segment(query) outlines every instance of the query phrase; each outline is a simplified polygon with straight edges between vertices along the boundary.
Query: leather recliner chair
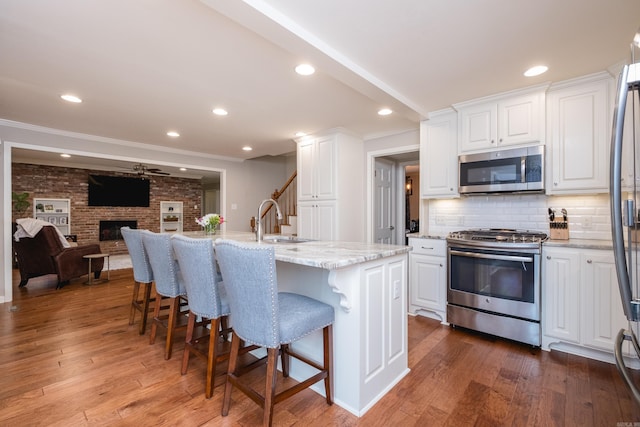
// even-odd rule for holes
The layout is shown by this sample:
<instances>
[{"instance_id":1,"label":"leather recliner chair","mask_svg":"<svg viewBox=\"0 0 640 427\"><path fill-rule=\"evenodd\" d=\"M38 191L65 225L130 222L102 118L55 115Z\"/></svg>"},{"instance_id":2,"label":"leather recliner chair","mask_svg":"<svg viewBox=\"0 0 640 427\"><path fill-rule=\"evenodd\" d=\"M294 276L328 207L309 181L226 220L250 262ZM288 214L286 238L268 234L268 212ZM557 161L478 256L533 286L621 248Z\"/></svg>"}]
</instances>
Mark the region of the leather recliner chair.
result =
<instances>
[{"instance_id":1,"label":"leather recliner chair","mask_svg":"<svg viewBox=\"0 0 640 427\"><path fill-rule=\"evenodd\" d=\"M23 287L27 285L29 279L49 274L56 274L58 278L57 288L61 288L71 279L88 274L88 260L83 258L84 255L102 253L99 244L90 244L72 247L64 247L56 230L51 226L44 226L33 238L25 237L13 242L21 278L19 286ZM105 259L100 258L92 260L92 272L95 278L99 279Z\"/></svg>"}]
</instances>

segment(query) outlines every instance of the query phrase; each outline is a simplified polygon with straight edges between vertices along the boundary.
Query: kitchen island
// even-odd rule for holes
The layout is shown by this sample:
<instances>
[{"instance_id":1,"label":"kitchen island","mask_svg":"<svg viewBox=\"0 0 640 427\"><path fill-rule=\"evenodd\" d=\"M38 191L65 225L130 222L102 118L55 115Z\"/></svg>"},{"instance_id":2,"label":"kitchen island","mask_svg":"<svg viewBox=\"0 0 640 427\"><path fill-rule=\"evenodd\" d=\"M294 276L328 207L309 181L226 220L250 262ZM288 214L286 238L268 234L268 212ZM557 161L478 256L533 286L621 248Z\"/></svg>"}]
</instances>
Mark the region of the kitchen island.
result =
<instances>
[{"instance_id":1,"label":"kitchen island","mask_svg":"<svg viewBox=\"0 0 640 427\"><path fill-rule=\"evenodd\" d=\"M279 290L301 294L317 299L333 306L335 311L334 337L334 402L357 416L361 416L408 373L407 322L407 268L409 247L404 246L328 241L311 241L299 243L269 243L265 241L260 244L274 245L276 259ZM317 331L293 344L296 350L318 361L322 360L322 331ZM199 232L182 233L189 237L216 239L220 238L246 242L255 241L255 234L248 232L219 232L215 235L209 236ZM302 379L310 375L310 368L292 359L290 375L295 379ZM323 385L319 383L312 388L320 394L324 394Z\"/></svg>"}]
</instances>

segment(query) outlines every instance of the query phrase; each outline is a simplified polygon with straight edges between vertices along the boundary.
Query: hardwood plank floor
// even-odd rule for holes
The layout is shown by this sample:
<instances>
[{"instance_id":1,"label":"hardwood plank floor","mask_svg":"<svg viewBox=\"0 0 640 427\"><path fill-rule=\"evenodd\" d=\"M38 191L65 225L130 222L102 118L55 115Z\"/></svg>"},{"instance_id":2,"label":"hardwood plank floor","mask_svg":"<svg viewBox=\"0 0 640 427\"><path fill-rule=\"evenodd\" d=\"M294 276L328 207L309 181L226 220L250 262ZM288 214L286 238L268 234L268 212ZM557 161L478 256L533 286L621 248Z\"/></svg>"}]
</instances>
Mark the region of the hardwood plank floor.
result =
<instances>
[{"instance_id":1,"label":"hardwood plank floor","mask_svg":"<svg viewBox=\"0 0 640 427\"><path fill-rule=\"evenodd\" d=\"M51 278L32 280L26 288L17 288L17 275L14 271L14 301L0 305L0 425L23 426L165 425L198 426L247 426L260 424L261 410L251 401L235 391L229 417L220 417L222 387L216 387L212 400L204 399L204 362L192 357L188 374L179 375L183 344L175 344L173 357L166 362L163 357L163 338L160 334L154 345L149 345L149 336L139 336L137 325L128 326L129 306L133 283L129 270L111 271L111 282L86 287L80 279L57 291ZM274 425L281 426L625 426L640 422L640 409L631 399L614 366L559 352L546 352L524 345L460 329L453 329L422 317L409 317L409 374L360 419L336 405L327 406L322 397L308 390L276 406ZM640 382L640 373L633 373Z\"/></svg>"}]
</instances>

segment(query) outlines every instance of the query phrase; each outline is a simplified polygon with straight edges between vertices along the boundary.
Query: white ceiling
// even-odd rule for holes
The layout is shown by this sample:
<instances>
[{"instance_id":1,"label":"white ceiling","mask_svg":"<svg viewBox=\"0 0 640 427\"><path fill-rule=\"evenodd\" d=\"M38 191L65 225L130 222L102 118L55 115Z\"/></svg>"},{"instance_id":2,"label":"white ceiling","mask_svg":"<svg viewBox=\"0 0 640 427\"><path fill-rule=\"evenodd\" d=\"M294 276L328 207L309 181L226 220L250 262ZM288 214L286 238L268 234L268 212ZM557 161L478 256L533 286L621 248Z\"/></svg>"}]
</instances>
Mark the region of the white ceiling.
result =
<instances>
[{"instance_id":1,"label":"white ceiling","mask_svg":"<svg viewBox=\"0 0 640 427\"><path fill-rule=\"evenodd\" d=\"M317 132L342 126L367 138L414 129L427 113L461 101L544 82L562 80L612 68L629 58L629 45L640 24L640 0L474 0L319 0L109 0L0 0L0 118L76 132L239 158L248 158L292 152L295 131ZM549 65L549 73L532 79L521 76L525 68L542 63ZM292 69L303 60L315 64L317 73L307 78L296 75ZM73 92L85 100L80 105L60 101L59 94ZM221 105L230 112L225 118L212 115L211 109ZM380 117L375 112L383 106L394 109L392 116ZM169 130L178 130L182 137L173 140L164 134ZM246 144L255 148L248 154L240 149Z\"/></svg>"}]
</instances>

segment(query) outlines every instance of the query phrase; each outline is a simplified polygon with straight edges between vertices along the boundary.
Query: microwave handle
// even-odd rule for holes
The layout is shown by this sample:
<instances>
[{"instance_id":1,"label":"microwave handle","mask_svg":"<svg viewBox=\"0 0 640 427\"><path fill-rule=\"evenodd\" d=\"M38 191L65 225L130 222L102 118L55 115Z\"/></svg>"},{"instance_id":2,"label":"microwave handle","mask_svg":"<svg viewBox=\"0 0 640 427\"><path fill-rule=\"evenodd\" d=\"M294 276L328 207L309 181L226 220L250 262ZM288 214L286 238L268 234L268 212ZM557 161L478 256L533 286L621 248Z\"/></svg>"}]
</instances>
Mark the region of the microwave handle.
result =
<instances>
[{"instance_id":1,"label":"microwave handle","mask_svg":"<svg viewBox=\"0 0 640 427\"><path fill-rule=\"evenodd\" d=\"M521 183L526 183L526 156L522 156L521 159Z\"/></svg>"}]
</instances>

